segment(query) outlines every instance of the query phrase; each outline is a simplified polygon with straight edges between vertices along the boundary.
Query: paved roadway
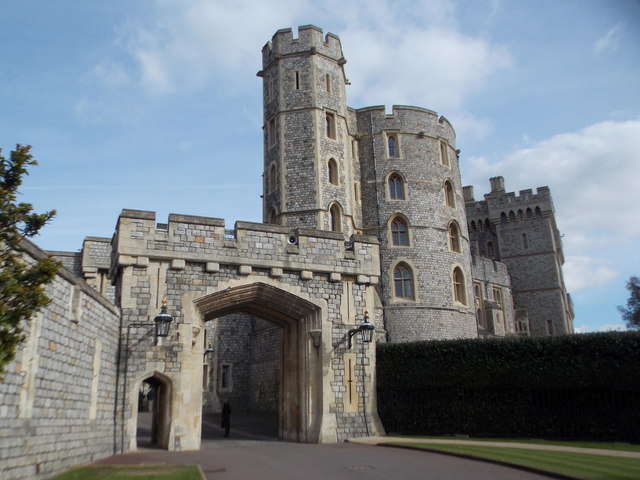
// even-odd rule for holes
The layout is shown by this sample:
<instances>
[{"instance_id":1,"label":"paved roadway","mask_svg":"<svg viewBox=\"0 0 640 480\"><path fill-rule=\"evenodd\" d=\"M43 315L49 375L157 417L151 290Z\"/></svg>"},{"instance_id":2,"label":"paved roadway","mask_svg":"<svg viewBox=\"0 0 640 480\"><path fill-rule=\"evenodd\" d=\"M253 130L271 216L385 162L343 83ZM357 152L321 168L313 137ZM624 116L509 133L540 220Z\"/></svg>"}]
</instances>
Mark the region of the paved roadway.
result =
<instances>
[{"instance_id":1,"label":"paved roadway","mask_svg":"<svg viewBox=\"0 0 640 480\"><path fill-rule=\"evenodd\" d=\"M216 418L212 417L203 421L203 444L201 450L188 452L171 452L155 449L144 449L134 453L109 457L95 463L102 464L140 464L151 465L174 464L199 464L208 480L230 480L247 479L270 480L330 480L357 479L376 480L380 479L423 480L538 480L551 478L545 476L507 467L440 454L413 450L348 443L318 445L283 442L264 435L268 429L257 432L239 431L239 421L232 430L230 438L223 438L221 429L216 424Z\"/></svg>"}]
</instances>

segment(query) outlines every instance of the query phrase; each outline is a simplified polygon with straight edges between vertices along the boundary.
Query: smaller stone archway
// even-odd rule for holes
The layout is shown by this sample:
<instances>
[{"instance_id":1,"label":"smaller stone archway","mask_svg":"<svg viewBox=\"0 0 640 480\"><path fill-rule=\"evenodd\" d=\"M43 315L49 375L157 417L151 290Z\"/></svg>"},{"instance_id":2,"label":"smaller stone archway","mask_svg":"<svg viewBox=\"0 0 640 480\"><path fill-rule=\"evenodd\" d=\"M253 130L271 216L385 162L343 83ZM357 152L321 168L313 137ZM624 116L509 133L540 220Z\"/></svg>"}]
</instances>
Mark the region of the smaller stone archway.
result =
<instances>
[{"instance_id":1,"label":"smaller stone archway","mask_svg":"<svg viewBox=\"0 0 640 480\"><path fill-rule=\"evenodd\" d=\"M157 447L169 450L172 430L171 414L172 408L172 381L166 376L156 371L143 375L136 383L137 387L132 393L132 397L136 396L135 408L132 409L131 424L136 430L136 435L130 436L132 451L142 447ZM142 392L145 397L140 397Z\"/></svg>"},{"instance_id":2,"label":"smaller stone archway","mask_svg":"<svg viewBox=\"0 0 640 480\"><path fill-rule=\"evenodd\" d=\"M315 351L313 335L320 334L322 313L321 308L310 301L277 287L260 282L231 287L199 298L194 303L201 316L203 322L234 313L246 313L269 321L282 329L282 343L281 374L279 406L279 437L285 440L305 442L319 442L322 414L322 360Z\"/></svg>"}]
</instances>

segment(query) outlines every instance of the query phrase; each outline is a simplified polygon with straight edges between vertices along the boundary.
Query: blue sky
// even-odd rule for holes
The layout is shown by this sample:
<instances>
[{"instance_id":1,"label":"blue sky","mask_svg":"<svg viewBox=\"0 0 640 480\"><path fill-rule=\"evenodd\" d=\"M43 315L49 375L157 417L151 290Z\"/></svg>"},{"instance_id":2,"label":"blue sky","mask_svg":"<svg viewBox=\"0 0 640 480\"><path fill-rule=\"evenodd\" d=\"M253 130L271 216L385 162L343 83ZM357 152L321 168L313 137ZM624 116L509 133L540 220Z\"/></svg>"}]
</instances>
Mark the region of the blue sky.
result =
<instances>
[{"instance_id":1,"label":"blue sky","mask_svg":"<svg viewBox=\"0 0 640 480\"><path fill-rule=\"evenodd\" d=\"M0 0L0 64L0 146L6 155L17 143L31 144L40 166L32 170L23 187L23 200L33 203L37 210L58 209L58 216L35 241L44 249L78 251L85 235L111 237L119 211L126 208L156 211L160 223L172 212L224 218L230 228L236 220L261 221L262 116L260 50L277 29L312 24L340 36L348 63L345 68L351 83L347 91L350 106L408 104L426 107L448 117L456 128L463 183L474 185L476 199L488 191L490 176L503 175L509 192L548 184L552 191L566 256L564 274L576 308L575 326L581 331L619 328L622 322L615 307L626 302L625 280L640 273L640 188L640 2L636 0L502 0L289 1L147 0L72 1Z\"/></svg>"}]
</instances>

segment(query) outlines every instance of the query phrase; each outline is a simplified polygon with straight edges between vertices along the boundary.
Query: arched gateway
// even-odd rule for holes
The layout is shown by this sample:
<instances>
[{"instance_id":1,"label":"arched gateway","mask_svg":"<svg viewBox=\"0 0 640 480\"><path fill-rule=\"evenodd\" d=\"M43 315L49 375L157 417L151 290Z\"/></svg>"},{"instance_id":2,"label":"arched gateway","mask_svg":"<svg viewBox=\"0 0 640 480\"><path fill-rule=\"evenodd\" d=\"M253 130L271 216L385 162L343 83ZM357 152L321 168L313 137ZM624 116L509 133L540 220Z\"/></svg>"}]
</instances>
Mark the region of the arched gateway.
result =
<instances>
[{"instance_id":1,"label":"arched gateway","mask_svg":"<svg viewBox=\"0 0 640 480\"><path fill-rule=\"evenodd\" d=\"M279 435L282 439L307 442L317 442L319 438L322 409L322 366L318 355L314 355L313 336L321 333L322 307L277 287L260 282L253 282L248 284L231 287L196 300L195 305L202 317L202 321L236 313L246 313L262 319L267 319L282 328L280 400L278 405L279 421Z\"/></svg>"},{"instance_id":2,"label":"arched gateway","mask_svg":"<svg viewBox=\"0 0 640 480\"><path fill-rule=\"evenodd\" d=\"M368 316L380 335L384 335L380 305L375 289L379 279L378 242L373 238L353 235L346 243L343 234L237 222L233 233L225 229L223 220L170 214L168 225L155 224L155 213L126 210L120 216L114 242L113 272L123 317L123 343L119 389L123 414L123 449L135 449L136 409L141 383L151 376L171 386L161 420L166 427L161 446L173 450L199 449L204 397L207 408L220 408L220 400L232 390L229 386L248 370L227 368L247 351L250 337L255 351L263 351L268 326L277 331L269 337L274 354L274 406L279 419L279 438L303 442L337 442L349 437L381 433L375 402L375 343L363 344L357 334L350 349L347 334ZM153 336L153 320L164 297L173 320L167 338ZM246 398L269 397L269 389L262 384ZM205 353L210 342L216 355L208 357ZM253 325L253 330L247 333L245 325ZM264 368L260 359L253 363Z\"/></svg>"}]
</instances>

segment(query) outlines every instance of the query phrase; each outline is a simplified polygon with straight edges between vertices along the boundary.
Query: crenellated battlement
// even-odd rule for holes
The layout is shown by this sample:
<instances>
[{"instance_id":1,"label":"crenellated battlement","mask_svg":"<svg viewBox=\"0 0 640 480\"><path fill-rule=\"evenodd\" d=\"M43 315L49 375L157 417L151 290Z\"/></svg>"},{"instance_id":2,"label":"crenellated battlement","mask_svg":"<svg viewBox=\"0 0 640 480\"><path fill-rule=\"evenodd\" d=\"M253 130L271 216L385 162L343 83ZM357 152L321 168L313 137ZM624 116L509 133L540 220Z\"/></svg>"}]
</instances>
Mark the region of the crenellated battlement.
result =
<instances>
[{"instance_id":1,"label":"crenellated battlement","mask_svg":"<svg viewBox=\"0 0 640 480\"><path fill-rule=\"evenodd\" d=\"M298 37L294 38L292 29L288 28L279 30L275 33L270 41L266 43L262 50L263 62L263 68L267 67L277 58L281 56L292 55L303 53L317 53L339 61L344 59L340 40L338 36L331 33L323 34L323 30L313 25L298 26Z\"/></svg>"},{"instance_id":2,"label":"crenellated battlement","mask_svg":"<svg viewBox=\"0 0 640 480\"><path fill-rule=\"evenodd\" d=\"M359 123L360 130L368 130L371 128L362 128L366 125L375 125L374 132L378 129L395 129L400 130L404 133L414 134L420 136L430 136L436 138L444 137L450 139L451 143L455 142L455 132L451 124L444 116L440 116L435 111L420 107L405 105L392 105L392 113L387 113L385 105L377 105L354 110Z\"/></svg>"},{"instance_id":3,"label":"crenellated battlement","mask_svg":"<svg viewBox=\"0 0 640 480\"><path fill-rule=\"evenodd\" d=\"M281 226L248 222L236 222L233 229L227 229L223 219L186 215L170 214L166 224L156 222L155 212L131 210L123 210L119 218L113 245L114 256L112 268L134 265L144 267L154 260L169 261L174 269L184 268L185 262L205 264L207 271L215 272L223 265L234 265L248 274L255 268L269 268L276 277L286 270L300 271L302 276L312 276L314 272L328 274L338 279L343 275L354 275L363 283L377 284L379 275L379 241L374 237L353 235L345 242L343 233L304 229L293 229Z\"/></svg>"},{"instance_id":4,"label":"crenellated battlement","mask_svg":"<svg viewBox=\"0 0 640 480\"><path fill-rule=\"evenodd\" d=\"M491 192L484 195L484 200L476 201L473 197L473 186L464 186L464 195L466 206L467 215L470 220L480 217L488 216L494 220L500 219L502 213L508 216L512 213L517 214L519 211L526 215L527 211L534 213L553 213L554 209L549 186L544 186L536 188L536 193L531 189L520 190L518 195L514 192L506 192L504 188L504 180L502 176L491 178Z\"/></svg>"}]
</instances>

